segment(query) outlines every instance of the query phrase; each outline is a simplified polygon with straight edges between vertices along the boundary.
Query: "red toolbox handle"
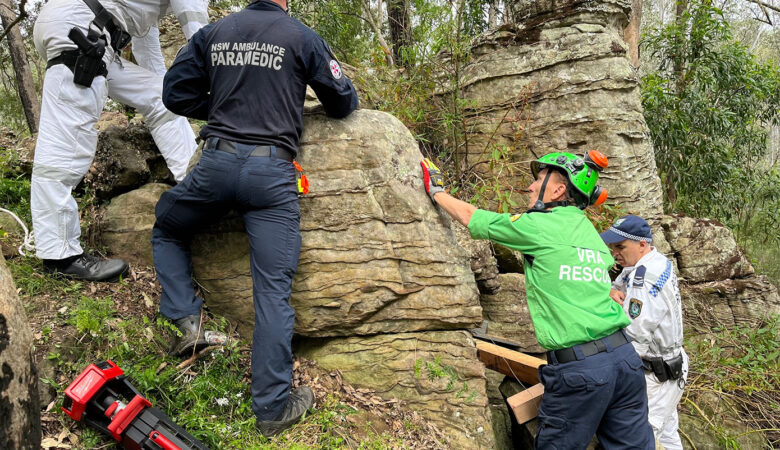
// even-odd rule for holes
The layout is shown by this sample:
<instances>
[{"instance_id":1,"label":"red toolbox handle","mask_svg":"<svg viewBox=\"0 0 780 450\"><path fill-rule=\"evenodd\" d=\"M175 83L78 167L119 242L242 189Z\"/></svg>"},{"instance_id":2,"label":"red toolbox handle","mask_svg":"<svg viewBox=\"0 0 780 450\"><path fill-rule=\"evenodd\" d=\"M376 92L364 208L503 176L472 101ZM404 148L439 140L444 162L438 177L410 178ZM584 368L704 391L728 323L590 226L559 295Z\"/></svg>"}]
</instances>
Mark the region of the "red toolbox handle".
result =
<instances>
[{"instance_id":1,"label":"red toolbox handle","mask_svg":"<svg viewBox=\"0 0 780 450\"><path fill-rule=\"evenodd\" d=\"M181 448L176 445L169 439L156 430L153 430L149 435L150 440L154 442L164 450L181 450Z\"/></svg>"},{"instance_id":2,"label":"red toolbox handle","mask_svg":"<svg viewBox=\"0 0 780 450\"><path fill-rule=\"evenodd\" d=\"M147 407L152 407L151 403L147 400L139 395L136 395L124 409L117 413L115 417L109 425L108 430L117 441L121 442L121 436L129 424L134 420L138 413Z\"/></svg>"}]
</instances>

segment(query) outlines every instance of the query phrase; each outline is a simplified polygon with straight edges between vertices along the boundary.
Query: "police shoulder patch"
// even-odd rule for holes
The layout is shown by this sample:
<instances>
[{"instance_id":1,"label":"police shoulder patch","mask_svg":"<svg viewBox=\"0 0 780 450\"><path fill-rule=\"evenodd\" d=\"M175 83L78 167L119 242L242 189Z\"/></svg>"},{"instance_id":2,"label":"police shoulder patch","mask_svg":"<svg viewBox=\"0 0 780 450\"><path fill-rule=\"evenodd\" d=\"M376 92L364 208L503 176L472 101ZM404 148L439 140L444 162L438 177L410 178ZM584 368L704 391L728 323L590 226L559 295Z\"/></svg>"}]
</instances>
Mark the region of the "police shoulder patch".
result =
<instances>
[{"instance_id":1,"label":"police shoulder patch","mask_svg":"<svg viewBox=\"0 0 780 450\"><path fill-rule=\"evenodd\" d=\"M631 319L638 317L641 313L642 307L642 301L632 297L629 304L628 313Z\"/></svg>"}]
</instances>

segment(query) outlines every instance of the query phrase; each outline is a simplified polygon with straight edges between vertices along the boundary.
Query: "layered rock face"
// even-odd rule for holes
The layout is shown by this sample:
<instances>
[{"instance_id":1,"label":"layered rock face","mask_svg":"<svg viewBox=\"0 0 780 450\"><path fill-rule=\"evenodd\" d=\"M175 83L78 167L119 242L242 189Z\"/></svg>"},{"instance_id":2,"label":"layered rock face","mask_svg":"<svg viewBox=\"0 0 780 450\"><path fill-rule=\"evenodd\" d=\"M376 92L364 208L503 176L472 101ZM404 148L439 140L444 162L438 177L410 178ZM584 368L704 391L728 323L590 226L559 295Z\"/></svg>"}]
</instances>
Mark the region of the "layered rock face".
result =
<instances>
[{"instance_id":1,"label":"layered rock face","mask_svg":"<svg viewBox=\"0 0 780 450\"><path fill-rule=\"evenodd\" d=\"M305 340L297 350L297 354L317 361L320 366L341 371L346 381L355 386L370 388L386 398L398 398L407 403L409 407L426 417L430 417L440 428L458 431L450 434L449 448L494 448L492 430L485 387L485 367L480 363L475 363L476 351L471 335L463 331L424 332L389 334L361 337L338 338L323 340Z\"/></svg>"},{"instance_id":2,"label":"layered rock face","mask_svg":"<svg viewBox=\"0 0 780 450\"><path fill-rule=\"evenodd\" d=\"M676 256L678 264L678 274L692 284L710 281L720 281L732 278L742 278L755 274L755 269L737 244L732 232L716 221L686 217L676 217L666 216L661 222L665 236Z\"/></svg>"},{"instance_id":3,"label":"layered rock face","mask_svg":"<svg viewBox=\"0 0 780 450\"><path fill-rule=\"evenodd\" d=\"M335 121L322 116L307 116L298 160L306 170L311 183L311 193L300 200L302 245L291 301L296 310L296 333L307 336L342 336L475 327L482 321L478 295L466 253L457 245L448 220L433 207L422 186L419 162L421 157L413 137L400 121L385 113L360 110L345 120ZM252 293L247 240L238 223L229 221L200 236L193 245L193 260L196 277L207 290L207 300L211 309L237 321L245 332L252 329Z\"/></svg>"},{"instance_id":4,"label":"layered rock face","mask_svg":"<svg viewBox=\"0 0 780 450\"><path fill-rule=\"evenodd\" d=\"M492 448L493 436L487 405L484 366L477 360L475 344L468 334L460 330L477 327L483 318L469 254L458 245L450 221L433 205L423 189L419 162L422 157L410 132L392 115L375 111L358 110L345 120L333 120L321 115L307 115L298 159L310 178L311 192L300 200L302 245L291 301L296 310L295 333L306 338L299 354L310 357L326 368L342 370L351 384L374 390L382 396L404 400L446 432L453 448ZM254 319L248 242L241 219L232 214L194 239L192 250L194 271L210 310L236 322L242 335L250 337ZM103 234L114 253L150 265L150 241L155 202L168 186L152 184L114 199L107 209Z\"/></svg>"},{"instance_id":5,"label":"layered rock face","mask_svg":"<svg viewBox=\"0 0 780 450\"><path fill-rule=\"evenodd\" d=\"M540 353L545 351L537 342L526 299L525 282L525 276L517 273L499 274L501 289L494 294L481 296L481 301L486 329L487 334L512 340L521 344L520 350L525 352Z\"/></svg>"},{"instance_id":6,"label":"layered rock face","mask_svg":"<svg viewBox=\"0 0 780 450\"><path fill-rule=\"evenodd\" d=\"M473 44L471 58L462 69L461 96L476 105L465 110L468 142L468 166L487 159L492 146L513 148L509 160L525 170L530 160L552 151L566 151L580 154L595 148L609 157L610 166L601 176L601 184L608 189L612 201L620 204L627 210L652 219L662 215L661 192L648 130L642 114L638 79L626 56L627 47L621 37L631 2L627 0L595 1L571 0L522 0L513 2L515 25L505 26L486 35ZM508 180L515 188L524 188L530 183L530 172L519 172Z\"/></svg>"}]
</instances>

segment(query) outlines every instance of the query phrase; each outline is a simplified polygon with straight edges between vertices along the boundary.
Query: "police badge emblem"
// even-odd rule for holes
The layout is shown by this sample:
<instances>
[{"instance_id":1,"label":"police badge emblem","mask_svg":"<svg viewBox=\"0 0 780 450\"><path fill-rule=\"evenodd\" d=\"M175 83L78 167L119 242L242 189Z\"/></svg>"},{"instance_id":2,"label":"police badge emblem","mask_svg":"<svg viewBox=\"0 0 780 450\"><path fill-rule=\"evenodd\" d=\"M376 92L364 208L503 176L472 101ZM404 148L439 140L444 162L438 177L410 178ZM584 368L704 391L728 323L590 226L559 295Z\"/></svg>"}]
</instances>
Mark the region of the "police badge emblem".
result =
<instances>
[{"instance_id":1,"label":"police badge emblem","mask_svg":"<svg viewBox=\"0 0 780 450\"><path fill-rule=\"evenodd\" d=\"M629 304L628 313L631 319L638 317L641 313L642 307L642 301L632 297Z\"/></svg>"}]
</instances>

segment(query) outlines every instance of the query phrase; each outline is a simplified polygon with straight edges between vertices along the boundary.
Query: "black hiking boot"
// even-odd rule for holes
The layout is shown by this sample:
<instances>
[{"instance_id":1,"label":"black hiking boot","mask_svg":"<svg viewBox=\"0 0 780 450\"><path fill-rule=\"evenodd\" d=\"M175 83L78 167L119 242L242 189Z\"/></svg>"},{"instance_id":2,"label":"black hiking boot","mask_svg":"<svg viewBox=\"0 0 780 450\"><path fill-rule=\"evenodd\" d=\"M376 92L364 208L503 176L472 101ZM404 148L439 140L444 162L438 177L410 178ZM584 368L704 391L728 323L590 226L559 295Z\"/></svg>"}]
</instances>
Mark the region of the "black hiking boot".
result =
<instances>
[{"instance_id":1,"label":"black hiking boot","mask_svg":"<svg viewBox=\"0 0 780 450\"><path fill-rule=\"evenodd\" d=\"M305 412L312 407L314 399L313 393L309 387L305 386L301 386L290 393L284 409L277 417L272 420L263 421L256 420L256 427L261 434L266 437L272 437L282 432L298 422Z\"/></svg>"},{"instance_id":2,"label":"black hiking boot","mask_svg":"<svg viewBox=\"0 0 780 450\"><path fill-rule=\"evenodd\" d=\"M84 252L82 254L59 260L43 260L43 264L46 271L50 273L63 275L70 278L89 281L118 281L121 276L127 273L129 266L123 259L102 259Z\"/></svg>"},{"instance_id":3,"label":"black hiking boot","mask_svg":"<svg viewBox=\"0 0 780 450\"><path fill-rule=\"evenodd\" d=\"M169 354L173 356L188 356L201 350L209 345L206 335L200 320L200 315L190 315L172 322L182 334L182 336L176 336L173 341L170 349Z\"/></svg>"}]
</instances>

